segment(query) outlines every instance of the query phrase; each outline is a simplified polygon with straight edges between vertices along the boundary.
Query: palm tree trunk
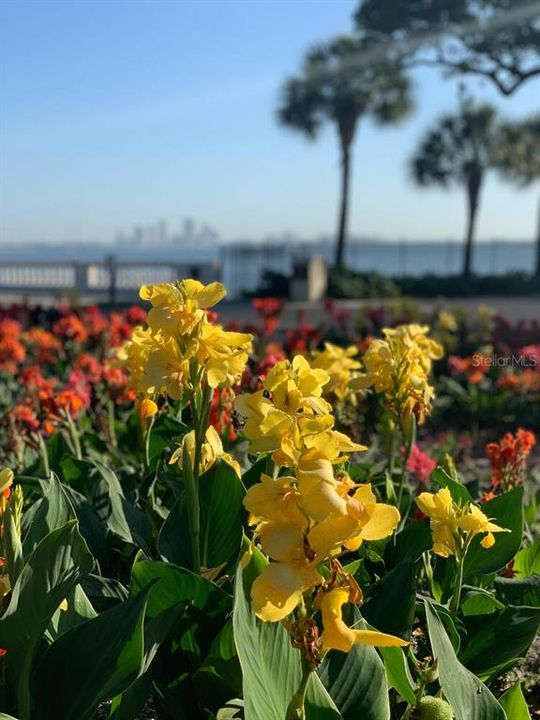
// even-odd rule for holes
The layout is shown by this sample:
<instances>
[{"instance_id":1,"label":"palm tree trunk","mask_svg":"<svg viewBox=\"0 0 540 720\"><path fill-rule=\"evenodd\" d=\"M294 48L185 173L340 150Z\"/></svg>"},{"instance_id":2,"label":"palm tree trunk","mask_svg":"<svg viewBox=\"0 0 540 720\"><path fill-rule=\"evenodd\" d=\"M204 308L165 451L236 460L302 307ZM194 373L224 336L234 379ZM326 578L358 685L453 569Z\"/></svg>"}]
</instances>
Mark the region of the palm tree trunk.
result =
<instances>
[{"instance_id":1,"label":"palm tree trunk","mask_svg":"<svg viewBox=\"0 0 540 720\"><path fill-rule=\"evenodd\" d=\"M469 179L467 190L468 209L466 233L462 274L465 277L470 277L471 273L473 244L474 240L476 220L479 200L481 181L481 176L474 176Z\"/></svg>"},{"instance_id":2,"label":"palm tree trunk","mask_svg":"<svg viewBox=\"0 0 540 720\"><path fill-rule=\"evenodd\" d=\"M348 208L349 202L350 176L350 144L343 142L342 147L341 172L341 200L336 247L334 264L336 268L341 268L344 266L345 250L347 235Z\"/></svg>"},{"instance_id":3,"label":"palm tree trunk","mask_svg":"<svg viewBox=\"0 0 540 720\"><path fill-rule=\"evenodd\" d=\"M536 252L536 258L535 275L540 277L540 198L539 200L538 208L537 229Z\"/></svg>"}]
</instances>

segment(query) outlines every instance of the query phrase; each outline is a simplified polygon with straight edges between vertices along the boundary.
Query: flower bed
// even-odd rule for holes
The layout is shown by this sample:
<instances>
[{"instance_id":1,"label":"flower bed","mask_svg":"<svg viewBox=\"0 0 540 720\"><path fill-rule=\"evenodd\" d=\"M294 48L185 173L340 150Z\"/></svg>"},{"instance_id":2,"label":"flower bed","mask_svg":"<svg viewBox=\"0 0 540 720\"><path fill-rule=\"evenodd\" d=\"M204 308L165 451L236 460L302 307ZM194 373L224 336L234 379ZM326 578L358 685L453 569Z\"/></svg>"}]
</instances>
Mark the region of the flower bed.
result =
<instances>
[{"instance_id":1,"label":"flower bed","mask_svg":"<svg viewBox=\"0 0 540 720\"><path fill-rule=\"evenodd\" d=\"M536 495L540 386L540 330L535 324L512 327L483 308L474 318L441 310L428 319L411 303L369 308L354 322L328 302L326 323L315 329L299 318L298 328L280 331L281 302L270 298L253 302L258 318L250 327L221 327L215 308L226 293L222 285L186 280L141 288L148 312L138 307L105 314L96 308L40 310L14 306L0 314L0 711L20 720L86 720L97 713L115 720L134 720L150 704L158 718L276 720L449 718L499 720L530 717L526 702L533 702L527 677L508 686L509 671L520 666L539 629L540 564Z\"/></svg>"}]
</instances>

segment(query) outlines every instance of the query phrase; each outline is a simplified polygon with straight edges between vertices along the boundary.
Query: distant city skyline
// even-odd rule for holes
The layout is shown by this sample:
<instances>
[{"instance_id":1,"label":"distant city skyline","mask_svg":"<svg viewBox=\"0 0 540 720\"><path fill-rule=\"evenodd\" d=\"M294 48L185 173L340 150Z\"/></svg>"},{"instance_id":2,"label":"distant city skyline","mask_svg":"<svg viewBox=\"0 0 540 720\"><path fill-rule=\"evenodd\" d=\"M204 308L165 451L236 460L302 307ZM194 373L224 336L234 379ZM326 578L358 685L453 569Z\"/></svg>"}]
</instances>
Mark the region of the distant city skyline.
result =
<instances>
[{"instance_id":1,"label":"distant city skyline","mask_svg":"<svg viewBox=\"0 0 540 720\"><path fill-rule=\"evenodd\" d=\"M275 112L283 79L296 72L309 45L351 31L356 0L286 2L281 0L177 1L82 0L73 4L57 0L0 0L0 243L17 244L36 242L111 242L120 234L161 222L180 233L182 218L189 216L225 241L292 234L307 239L333 236L337 217L338 169L337 141L329 129L314 144L276 125ZM439 114L456 108L458 80L444 81L438 71L425 68L414 73L417 112L400 127L382 130L362 122L354 150L351 219L351 234L356 237L421 240L462 240L465 218L463 193L414 189L408 177L407 162L420 136ZM478 239L531 239L535 236L538 186L518 191L492 174L485 185L478 223ZM540 79L532 80L510 98L502 98L489 83L466 79L467 87L479 100L493 102L507 118L520 118L538 110Z\"/></svg>"}]
</instances>

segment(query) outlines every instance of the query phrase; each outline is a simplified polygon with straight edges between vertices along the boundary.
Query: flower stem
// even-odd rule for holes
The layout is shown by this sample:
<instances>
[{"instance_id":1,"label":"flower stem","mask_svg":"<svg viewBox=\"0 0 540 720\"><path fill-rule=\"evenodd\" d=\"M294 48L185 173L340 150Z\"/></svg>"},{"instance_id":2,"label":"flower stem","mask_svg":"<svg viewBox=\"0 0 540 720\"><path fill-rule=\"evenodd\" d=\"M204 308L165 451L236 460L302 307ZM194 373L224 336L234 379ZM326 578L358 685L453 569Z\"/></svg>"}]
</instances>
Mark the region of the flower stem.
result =
<instances>
[{"instance_id":1,"label":"flower stem","mask_svg":"<svg viewBox=\"0 0 540 720\"><path fill-rule=\"evenodd\" d=\"M200 510L198 492L198 487L194 475L187 447L184 447L183 462L184 481L188 519L188 526L191 544L193 571L199 575L201 568L200 549Z\"/></svg>"},{"instance_id":2,"label":"flower stem","mask_svg":"<svg viewBox=\"0 0 540 720\"><path fill-rule=\"evenodd\" d=\"M449 606L449 610L451 614L455 616L458 611L460 602L462 586L463 582L464 562L464 556L458 559L458 570L453 592L451 600Z\"/></svg>"},{"instance_id":3,"label":"flower stem","mask_svg":"<svg viewBox=\"0 0 540 720\"><path fill-rule=\"evenodd\" d=\"M305 720L305 698L308 684L313 668L310 664L303 662L302 665L302 676L299 688L293 696L287 710L286 720Z\"/></svg>"}]
</instances>

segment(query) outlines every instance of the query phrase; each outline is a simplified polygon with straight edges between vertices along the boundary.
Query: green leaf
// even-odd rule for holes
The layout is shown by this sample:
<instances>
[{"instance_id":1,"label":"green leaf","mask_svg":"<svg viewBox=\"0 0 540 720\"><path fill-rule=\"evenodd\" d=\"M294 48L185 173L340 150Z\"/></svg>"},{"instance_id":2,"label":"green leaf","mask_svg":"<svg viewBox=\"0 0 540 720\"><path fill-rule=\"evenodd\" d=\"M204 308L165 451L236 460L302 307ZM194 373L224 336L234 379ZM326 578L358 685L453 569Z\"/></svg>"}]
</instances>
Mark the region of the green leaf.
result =
<instances>
[{"instance_id":1,"label":"green leaf","mask_svg":"<svg viewBox=\"0 0 540 720\"><path fill-rule=\"evenodd\" d=\"M79 624L95 617L97 614L81 586L77 585L66 597L67 605L67 609L58 608L53 615L47 629L47 638L50 643L59 638L62 634Z\"/></svg>"},{"instance_id":2,"label":"green leaf","mask_svg":"<svg viewBox=\"0 0 540 720\"><path fill-rule=\"evenodd\" d=\"M520 547L523 529L523 512L522 508L523 488L518 488L510 492L497 497L483 504L482 510L488 518L501 527L508 529L512 532L499 533L495 534L495 544L490 548L486 549L481 546L481 537L477 536L473 539L465 557L464 566L464 578L496 572L502 569L514 556Z\"/></svg>"},{"instance_id":3,"label":"green leaf","mask_svg":"<svg viewBox=\"0 0 540 720\"><path fill-rule=\"evenodd\" d=\"M535 607L540 607L540 575L533 575L529 577L517 578L511 578L497 577L494 582L497 593L507 604L516 605L525 605Z\"/></svg>"},{"instance_id":4,"label":"green leaf","mask_svg":"<svg viewBox=\"0 0 540 720\"><path fill-rule=\"evenodd\" d=\"M414 618L416 603L416 584L413 561L402 563L383 576L381 580L370 590L369 598L362 607L362 616L377 630L387 633L400 636L408 639Z\"/></svg>"},{"instance_id":5,"label":"green leaf","mask_svg":"<svg viewBox=\"0 0 540 720\"><path fill-rule=\"evenodd\" d=\"M465 505L474 501L473 500L466 486L454 479L441 467L437 467L431 474L431 480L442 488L448 488L453 500L460 505Z\"/></svg>"},{"instance_id":6,"label":"green leaf","mask_svg":"<svg viewBox=\"0 0 540 720\"><path fill-rule=\"evenodd\" d=\"M330 651L324 660L319 673L320 678L337 706L344 720L356 720L360 717L364 720L388 720L390 716L387 684L384 666L375 649L369 646L359 644L354 646L349 653ZM352 625L365 626L359 613L354 607L347 622Z\"/></svg>"},{"instance_id":7,"label":"green leaf","mask_svg":"<svg viewBox=\"0 0 540 720\"><path fill-rule=\"evenodd\" d=\"M3 645L8 651L5 660L13 677L17 678L18 687L17 692L21 720L27 720L30 716L29 679L37 646L52 616L60 604L93 566L93 560L79 531L75 520L47 535L37 546L26 563L14 587L9 605L0 622L0 633Z\"/></svg>"},{"instance_id":8,"label":"green leaf","mask_svg":"<svg viewBox=\"0 0 540 720\"><path fill-rule=\"evenodd\" d=\"M139 560L134 563L132 571L130 594L137 594L149 585L155 583L148 601L147 616L152 618L181 602L191 605L201 610L208 606L211 596L215 595L223 601L227 598L225 593L214 583L188 570L165 562L144 560Z\"/></svg>"},{"instance_id":9,"label":"green leaf","mask_svg":"<svg viewBox=\"0 0 540 720\"><path fill-rule=\"evenodd\" d=\"M202 475L199 482L201 564L206 568L216 568L224 565L229 566L237 559L242 537L244 512L242 502L244 491L242 484L235 472L226 462L218 461L210 470ZM158 541L158 550L163 558L178 565L192 569L191 540L187 530L188 525L186 501L183 494L176 502L162 527Z\"/></svg>"},{"instance_id":10,"label":"green leaf","mask_svg":"<svg viewBox=\"0 0 540 720\"><path fill-rule=\"evenodd\" d=\"M460 609L464 616L489 615L499 610L504 609L504 605L493 595L487 591L479 588L464 588Z\"/></svg>"},{"instance_id":11,"label":"green leaf","mask_svg":"<svg viewBox=\"0 0 540 720\"><path fill-rule=\"evenodd\" d=\"M264 623L256 618L247 595L250 583L248 579L254 571L249 564L245 574L247 589L244 583L244 574L240 564L236 575L233 623L235 641L243 674L243 694L245 706L245 720L275 720L285 718L290 701L300 685L301 675L301 663L300 652L291 645L290 639L284 627L279 623ZM340 720L341 716L316 674L312 674L308 685L306 705L306 720Z\"/></svg>"},{"instance_id":12,"label":"green leaf","mask_svg":"<svg viewBox=\"0 0 540 720\"><path fill-rule=\"evenodd\" d=\"M426 600L425 607L430 641L434 658L438 660L439 679L443 692L452 707L456 720L507 720L504 711L488 688L472 673L459 662L441 621L432 608L430 602Z\"/></svg>"},{"instance_id":13,"label":"green leaf","mask_svg":"<svg viewBox=\"0 0 540 720\"><path fill-rule=\"evenodd\" d=\"M395 689L409 704L414 705L416 701L414 682L408 666L406 656L402 648L398 647L388 647L386 648L379 648L378 650L382 657L387 675L389 685Z\"/></svg>"},{"instance_id":14,"label":"green leaf","mask_svg":"<svg viewBox=\"0 0 540 720\"><path fill-rule=\"evenodd\" d=\"M64 634L46 651L38 665L32 679L32 694L34 702L33 720L90 720L101 702L125 690L137 677L141 670L143 658L143 621L148 592L143 592L95 618L79 625ZM50 692L57 683L59 677L63 681L58 692Z\"/></svg>"},{"instance_id":15,"label":"green leaf","mask_svg":"<svg viewBox=\"0 0 540 720\"><path fill-rule=\"evenodd\" d=\"M520 683L517 683L511 687L499 698L499 702L505 711L508 720L531 720L531 718L527 704L523 695Z\"/></svg>"},{"instance_id":16,"label":"green leaf","mask_svg":"<svg viewBox=\"0 0 540 720\"><path fill-rule=\"evenodd\" d=\"M392 541L388 543L385 554L390 564L395 565L405 561L415 561L426 551L432 547L432 538L428 520L414 520L401 531L394 536Z\"/></svg>"},{"instance_id":17,"label":"green leaf","mask_svg":"<svg viewBox=\"0 0 540 720\"><path fill-rule=\"evenodd\" d=\"M510 606L503 611L489 618L489 622L483 617L467 618L465 622L467 629L467 641L460 654L460 661L476 674L486 678L490 676L496 667L515 657L525 655L534 639L540 623L540 609L529 607L518 607Z\"/></svg>"},{"instance_id":18,"label":"green leaf","mask_svg":"<svg viewBox=\"0 0 540 720\"><path fill-rule=\"evenodd\" d=\"M540 574L540 540L537 540L535 543L520 550L516 555L514 559L513 569L517 577L528 577L536 574Z\"/></svg>"},{"instance_id":19,"label":"green leaf","mask_svg":"<svg viewBox=\"0 0 540 720\"><path fill-rule=\"evenodd\" d=\"M115 473L105 465L93 459L90 463L95 467L106 486L108 491L110 506L106 522L109 530L125 542L141 548L150 555L151 538L147 521L143 513L132 505L126 498L121 485Z\"/></svg>"},{"instance_id":20,"label":"green leaf","mask_svg":"<svg viewBox=\"0 0 540 720\"><path fill-rule=\"evenodd\" d=\"M25 513L23 517L23 553L25 557L30 553L42 539L52 531L64 526L69 522L76 519L76 514L68 496L55 473L51 473L51 478L43 498L33 505L30 513Z\"/></svg>"},{"instance_id":21,"label":"green leaf","mask_svg":"<svg viewBox=\"0 0 540 720\"><path fill-rule=\"evenodd\" d=\"M80 524L80 532L85 539L94 557L101 563L106 561L106 527L92 505L83 494L68 486L64 486L64 490L73 506L75 512Z\"/></svg>"}]
</instances>

